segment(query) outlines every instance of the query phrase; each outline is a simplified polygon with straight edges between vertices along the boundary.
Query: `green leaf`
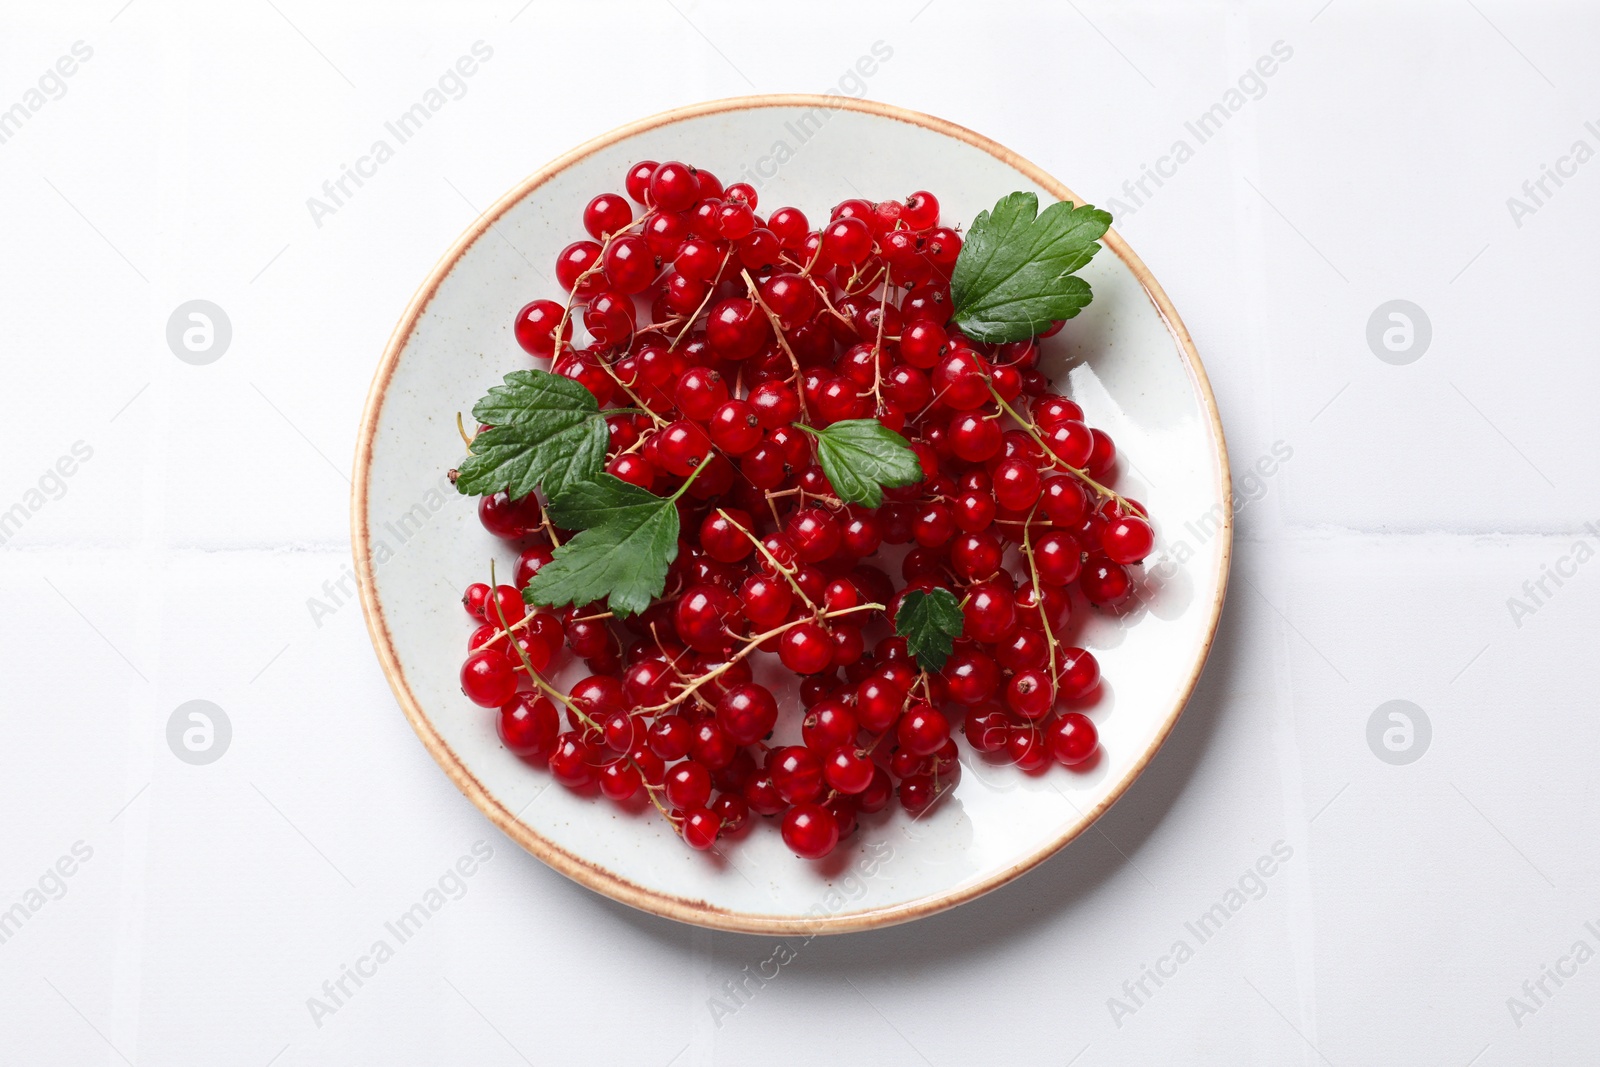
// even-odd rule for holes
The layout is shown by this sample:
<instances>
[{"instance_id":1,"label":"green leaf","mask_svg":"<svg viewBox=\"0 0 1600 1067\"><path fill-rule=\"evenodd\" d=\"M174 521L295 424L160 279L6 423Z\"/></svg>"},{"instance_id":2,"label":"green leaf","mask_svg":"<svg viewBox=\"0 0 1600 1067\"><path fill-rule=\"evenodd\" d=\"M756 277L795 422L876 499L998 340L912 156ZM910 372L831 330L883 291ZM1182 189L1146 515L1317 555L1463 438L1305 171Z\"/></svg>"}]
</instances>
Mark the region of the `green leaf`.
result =
<instances>
[{"instance_id":1,"label":"green leaf","mask_svg":"<svg viewBox=\"0 0 1600 1067\"><path fill-rule=\"evenodd\" d=\"M921 463L905 438L873 418L838 421L821 431L802 425L797 427L817 437L818 460L835 492L842 500L875 508L882 504L882 487L902 487L920 482L923 478Z\"/></svg>"},{"instance_id":2,"label":"green leaf","mask_svg":"<svg viewBox=\"0 0 1600 1067\"><path fill-rule=\"evenodd\" d=\"M503 385L495 386L473 407L473 418L492 427L475 437L471 453L459 468L456 487L462 494L485 495L505 490L512 498L523 497L542 484L548 498L560 494L570 483L592 478L603 469L608 433L604 418L592 393L577 381L537 369L507 373Z\"/></svg>"},{"instance_id":3,"label":"green leaf","mask_svg":"<svg viewBox=\"0 0 1600 1067\"><path fill-rule=\"evenodd\" d=\"M966 235L951 278L953 321L972 339L994 343L1022 340L1043 331L1054 321L1074 317L1093 297L1088 283L1072 274L1091 260L1112 220L1109 213L1091 206L1059 201L1039 213L1037 196L1031 192L1014 192L1001 199L992 210L980 213Z\"/></svg>"},{"instance_id":4,"label":"green leaf","mask_svg":"<svg viewBox=\"0 0 1600 1067\"><path fill-rule=\"evenodd\" d=\"M964 627L964 615L956 597L949 589L937 588L929 592L913 589L905 594L895 620L896 633L906 640L908 648L925 671L941 670L953 649L953 640L962 634Z\"/></svg>"},{"instance_id":5,"label":"green leaf","mask_svg":"<svg viewBox=\"0 0 1600 1067\"><path fill-rule=\"evenodd\" d=\"M549 503L550 518L559 526L582 531L554 550L553 559L540 568L524 591L525 601L544 606L586 605L609 597L609 608L620 617L644 611L663 592L668 568L677 555L680 524L675 497L663 499L606 473L590 480L571 482Z\"/></svg>"}]
</instances>

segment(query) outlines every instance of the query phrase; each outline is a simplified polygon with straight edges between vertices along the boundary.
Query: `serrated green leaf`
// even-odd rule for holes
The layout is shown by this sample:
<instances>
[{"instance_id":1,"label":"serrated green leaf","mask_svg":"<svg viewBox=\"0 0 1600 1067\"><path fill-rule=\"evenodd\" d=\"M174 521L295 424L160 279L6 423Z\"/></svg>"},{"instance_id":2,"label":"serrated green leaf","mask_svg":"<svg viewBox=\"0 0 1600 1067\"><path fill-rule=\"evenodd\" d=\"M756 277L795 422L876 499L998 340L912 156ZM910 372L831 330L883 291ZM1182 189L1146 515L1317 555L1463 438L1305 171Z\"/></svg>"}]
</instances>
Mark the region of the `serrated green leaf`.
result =
<instances>
[{"instance_id":1,"label":"serrated green leaf","mask_svg":"<svg viewBox=\"0 0 1600 1067\"><path fill-rule=\"evenodd\" d=\"M659 497L642 488L607 473L572 483L548 500L547 510L553 522L560 527L573 530L584 530L632 519L639 509L657 508L676 499Z\"/></svg>"},{"instance_id":2,"label":"serrated green leaf","mask_svg":"<svg viewBox=\"0 0 1600 1067\"><path fill-rule=\"evenodd\" d=\"M953 650L953 641L963 633L964 617L958 600L949 589L937 588L928 592L912 589L905 594L895 620L896 634L906 640L908 649L925 671L940 671Z\"/></svg>"},{"instance_id":3,"label":"serrated green leaf","mask_svg":"<svg viewBox=\"0 0 1600 1067\"><path fill-rule=\"evenodd\" d=\"M1092 259L1112 219L1109 213L1091 206L1059 201L1039 213L1037 196L1031 192L1014 192L1001 199L992 210L980 213L967 232L950 281L954 322L972 339L994 343L1022 340L1044 331L1054 321L1071 318L1093 298L1089 284L1073 274Z\"/></svg>"},{"instance_id":4,"label":"serrated green leaf","mask_svg":"<svg viewBox=\"0 0 1600 1067\"><path fill-rule=\"evenodd\" d=\"M923 477L921 463L905 438L876 420L869 418L836 422L822 430L798 426L816 437L818 461L838 497L844 501L876 508L882 504L882 487L900 487L920 482Z\"/></svg>"},{"instance_id":5,"label":"serrated green leaf","mask_svg":"<svg viewBox=\"0 0 1600 1067\"><path fill-rule=\"evenodd\" d=\"M604 416L591 392L577 381L537 369L507 373L503 385L495 386L473 407L473 418L492 427L475 437L471 453L459 467L456 486L460 493L482 496L505 490L512 498L523 497L542 484L547 496L559 495L569 483L592 478L602 470L609 438Z\"/></svg>"},{"instance_id":6,"label":"serrated green leaf","mask_svg":"<svg viewBox=\"0 0 1600 1067\"><path fill-rule=\"evenodd\" d=\"M523 595L528 602L546 606L585 605L609 598L609 608L620 617L644 611L664 590L667 571L678 552L679 520L675 497L663 499L607 473L589 480L569 483L549 504L550 517L558 526L581 529L573 538L554 550L552 559L537 571Z\"/></svg>"}]
</instances>

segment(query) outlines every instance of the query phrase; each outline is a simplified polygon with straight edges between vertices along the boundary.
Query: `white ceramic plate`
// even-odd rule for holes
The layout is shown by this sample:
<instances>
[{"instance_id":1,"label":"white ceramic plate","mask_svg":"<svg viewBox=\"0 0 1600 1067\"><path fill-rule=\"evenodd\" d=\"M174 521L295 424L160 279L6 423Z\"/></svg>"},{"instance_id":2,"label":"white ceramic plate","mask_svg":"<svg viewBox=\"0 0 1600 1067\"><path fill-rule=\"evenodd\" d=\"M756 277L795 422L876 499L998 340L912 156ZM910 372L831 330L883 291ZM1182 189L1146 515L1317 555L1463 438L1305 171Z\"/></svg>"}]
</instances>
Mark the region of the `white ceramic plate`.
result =
<instances>
[{"instance_id":1,"label":"white ceramic plate","mask_svg":"<svg viewBox=\"0 0 1600 1067\"><path fill-rule=\"evenodd\" d=\"M1115 438L1121 453L1118 487L1148 505L1159 536L1140 605L1120 619L1076 608L1069 639L1095 651L1107 682L1089 712L1099 729L1104 751L1089 770L1032 776L963 751L964 773L957 789L916 822L892 803L820 865L791 856L772 825L757 825L710 856L688 850L659 817L572 794L502 749L491 712L473 705L460 693L457 674L470 627L458 604L466 583L485 579L491 557L508 576L516 554L479 526L474 500L456 495L442 477L463 453L454 420L507 371L530 365L511 333L513 314L530 298L559 296L548 276L558 250L581 235L581 209L599 190L619 190L630 162L679 159L708 167L726 182L758 179L763 211L793 203L815 220L847 196L899 197L924 186L940 197L943 219L967 222L1010 190L1034 190L1044 202L1077 198L1065 186L1001 146L942 120L878 104L835 97L766 96L707 103L646 119L595 139L536 173L479 218L425 281L400 321L379 366L360 429L353 503L354 540L364 609L383 668L413 728L448 775L503 831L560 872L635 907L699 925L752 932L840 932L906 921L961 903L1010 881L1064 847L1129 787L1173 727L1201 671L1221 610L1231 543L1230 484L1222 431L1205 373L1178 316L1146 268L1113 231L1083 274L1095 289L1093 303L1046 346L1042 366Z\"/></svg>"}]
</instances>

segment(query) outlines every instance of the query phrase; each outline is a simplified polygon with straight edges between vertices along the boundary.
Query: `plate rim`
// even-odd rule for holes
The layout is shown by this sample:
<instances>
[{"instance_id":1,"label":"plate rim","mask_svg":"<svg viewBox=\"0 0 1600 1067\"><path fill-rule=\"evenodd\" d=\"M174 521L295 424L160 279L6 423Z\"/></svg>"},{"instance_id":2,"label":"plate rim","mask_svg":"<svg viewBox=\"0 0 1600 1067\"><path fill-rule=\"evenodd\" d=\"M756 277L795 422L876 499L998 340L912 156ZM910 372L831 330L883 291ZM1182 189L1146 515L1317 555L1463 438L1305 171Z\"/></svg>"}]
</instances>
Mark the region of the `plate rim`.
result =
<instances>
[{"instance_id":1,"label":"plate rim","mask_svg":"<svg viewBox=\"0 0 1600 1067\"><path fill-rule=\"evenodd\" d=\"M561 171L601 149L642 132L704 115L771 107L797 107L855 111L917 125L977 147L1018 170L1059 199L1086 202L1048 172L990 138L937 116L872 100L825 94L755 94L713 100L671 109L618 126L573 148L530 174L478 216L442 256L406 306L385 347L363 407L355 452L351 499L352 547L363 615L383 673L406 718L431 756L461 792L507 836L552 868L580 884L637 909L688 924L732 932L782 935L843 933L891 926L947 910L1006 885L1056 854L1095 823L1132 786L1166 742L1193 693L1213 645L1227 591L1233 536L1231 469L1220 415L1206 371L1191 337L1163 288L1115 229L1108 229L1102 241L1132 272L1175 341L1184 366L1203 401L1214 445L1220 499L1225 503L1218 539L1217 586L1202 644L1180 694L1139 759L1094 807L1069 829L1010 866L975 883L906 902L844 915L777 917L734 911L643 886L550 842L521 821L479 782L433 725L410 688L394 647L375 584L367 518L373 444L387 391L401 355L438 287L463 255L508 210Z\"/></svg>"}]
</instances>

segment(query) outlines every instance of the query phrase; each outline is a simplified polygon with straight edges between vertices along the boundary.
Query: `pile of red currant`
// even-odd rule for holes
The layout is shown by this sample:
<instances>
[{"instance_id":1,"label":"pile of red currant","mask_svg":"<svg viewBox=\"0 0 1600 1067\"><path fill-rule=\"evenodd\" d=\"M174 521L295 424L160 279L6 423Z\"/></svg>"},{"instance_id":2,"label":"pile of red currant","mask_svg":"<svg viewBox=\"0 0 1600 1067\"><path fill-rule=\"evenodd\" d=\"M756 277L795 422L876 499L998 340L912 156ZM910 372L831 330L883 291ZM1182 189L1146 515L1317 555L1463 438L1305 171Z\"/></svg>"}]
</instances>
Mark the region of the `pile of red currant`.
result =
<instances>
[{"instance_id":1,"label":"pile of red currant","mask_svg":"<svg viewBox=\"0 0 1600 1067\"><path fill-rule=\"evenodd\" d=\"M470 700L496 710L505 747L570 788L659 809L688 844L700 850L745 829L752 813L779 818L783 840L800 857L820 858L892 800L919 816L960 778L956 731L977 751L1031 770L1088 765L1100 747L1093 722L1079 711L1100 685L1095 656L1062 640L1076 588L1088 604L1112 609L1134 594L1129 569L1153 549L1145 509L1107 487L1117 462L1114 444L1038 371L1038 340L1061 329L1058 321L1032 339L990 346L968 339L951 321L950 278L963 244L928 191L886 201L844 200L818 229L794 206L760 215L757 191L680 162L640 162L626 174L626 197L606 192L592 199L581 220L590 237L565 247L554 267L565 300L535 300L516 314L515 337L528 354L626 413L610 416L607 472L661 496L694 479L678 502L682 533L663 595L645 612L618 619L603 602L551 612L527 606L520 592L569 534L553 525L538 496L480 498L481 524L522 548L510 584L469 586L463 603L476 620L460 682ZM920 484L888 489L878 509L841 502L816 460L810 427L872 417L909 440L925 474ZM954 592L964 624L941 670L925 670L892 625L909 590ZM791 713L751 671L758 650L799 676L799 707ZM588 674L568 688L549 682L568 656L583 660ZM790 713L801 717L797 744L771 744L775 730L794 736ZM589 343L572 340L578 319Z\"/></svg>"}]
</instances>

